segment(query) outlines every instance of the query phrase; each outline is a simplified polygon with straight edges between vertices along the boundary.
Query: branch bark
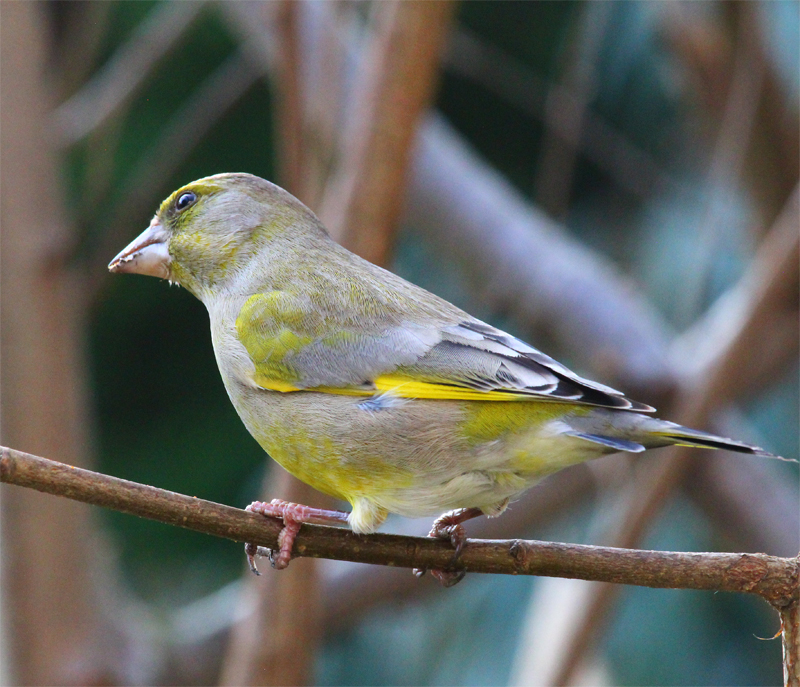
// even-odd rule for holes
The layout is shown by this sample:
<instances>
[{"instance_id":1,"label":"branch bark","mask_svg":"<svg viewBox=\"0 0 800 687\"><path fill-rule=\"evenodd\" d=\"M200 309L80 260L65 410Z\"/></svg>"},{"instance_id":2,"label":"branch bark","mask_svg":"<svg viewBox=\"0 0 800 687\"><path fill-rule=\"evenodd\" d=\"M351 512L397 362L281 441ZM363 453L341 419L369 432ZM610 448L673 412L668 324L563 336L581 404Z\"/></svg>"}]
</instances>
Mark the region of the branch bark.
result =
<instances>
[{"instance_id":1,"label":"branch bark","mask_svg":"<svg viewBox=\"0 0 800 687\"><path fill-rule=\"evenodd\" d=\"M541 575L600 581L658 588L680 588L748 593L761 596L778 610L788 609L800 599L798 580L798 559L782 558L761 554L661 552L550 542L514 540L470 540L458 560L453 562L453 550L448 541L386 534L358 535L346 529L304 525L296 541L295 550L298 557L326 558L399 567L448 568L484 573ZM282 524L278 519L266 518L243 510L74 467L5 447L0 447L0 481L143 517L236 541L249 541L267 547L275 547Z\"/></svg>"},{"instance_id":2,"label":"branch bark","mask_svg":"<svg viewBox=\"0 0 800 687\"><path fill-rule=\"evenodd\" d=\"M784 679L785 687L800 687L800 604L795 602L780 610L784 669Z\"/></svg>"}]
</instances>

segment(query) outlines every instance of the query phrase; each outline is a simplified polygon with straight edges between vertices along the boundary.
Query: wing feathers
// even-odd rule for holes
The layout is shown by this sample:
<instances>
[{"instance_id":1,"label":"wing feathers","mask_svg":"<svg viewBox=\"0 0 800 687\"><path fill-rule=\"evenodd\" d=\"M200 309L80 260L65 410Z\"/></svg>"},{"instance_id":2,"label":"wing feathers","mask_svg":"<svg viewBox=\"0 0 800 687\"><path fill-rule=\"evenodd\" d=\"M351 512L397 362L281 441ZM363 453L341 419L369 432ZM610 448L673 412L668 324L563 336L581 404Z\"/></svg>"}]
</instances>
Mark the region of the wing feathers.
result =
<instances>
[{"instance_id":1,"label":"wing feathers","mask_svg":"<svg viewBox=\"0 0 800 687\"><path fill-rule=\"evenodd\" d=\"M451 380L474 388L550 399L556 401L567 401L641 412L652 412L653 408L626 398L622 393L610 387L580 377L553 359L512 336L477 320L469 320L442 329L445 339L409 369L426 376L432 382L436 377L427 368L433 368ZM477 365L482 371L477 384L464 373L468 370L474 370Z\"/></svg>"},{"instance_id":2,"label":"wing feathers","mask_svg":"<svg viewBox=\"0 0 800 687\"><path fill-rule=\"evenodd\" d=\"M368 396L377 392L412 398L524 401L534 399L568 402L643 412L653 411L650 407L630 400L614 389L582 378L548 356L508 334L477 320L467 318L456 324L427 321L372 323L372 327L357 327L355 318L344 328L331 327L335 322L319 315L311 317L294 296L279 290L249 297L236 318L236 330L255 367L253 382L265 389L288 392L306 389L346 395Z\"/></svg>"}]
</instances>

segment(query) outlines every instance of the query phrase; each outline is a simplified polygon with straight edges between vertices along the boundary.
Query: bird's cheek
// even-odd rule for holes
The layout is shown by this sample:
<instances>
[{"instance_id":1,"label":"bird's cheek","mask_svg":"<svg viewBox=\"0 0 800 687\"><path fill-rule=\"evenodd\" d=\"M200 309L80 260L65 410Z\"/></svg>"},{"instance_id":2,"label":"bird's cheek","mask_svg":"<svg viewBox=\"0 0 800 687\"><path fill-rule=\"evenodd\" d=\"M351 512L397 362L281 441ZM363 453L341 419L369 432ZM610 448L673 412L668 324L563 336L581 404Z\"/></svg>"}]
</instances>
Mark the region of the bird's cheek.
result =
<instances>
[{"instance_id":1,"label":"bird's cheek","mask_svg":"<svg viewBox=\"0 0 800 687\"><path fill-rule=\"evenodd\" d=\"M170 277L170 268L171 258L167 247L168 235L160 224L155 219L149 227L115 257L109 265L109 271L116 273L134 273L158 277L166 279Z\"/></svg>"}]
</instances>

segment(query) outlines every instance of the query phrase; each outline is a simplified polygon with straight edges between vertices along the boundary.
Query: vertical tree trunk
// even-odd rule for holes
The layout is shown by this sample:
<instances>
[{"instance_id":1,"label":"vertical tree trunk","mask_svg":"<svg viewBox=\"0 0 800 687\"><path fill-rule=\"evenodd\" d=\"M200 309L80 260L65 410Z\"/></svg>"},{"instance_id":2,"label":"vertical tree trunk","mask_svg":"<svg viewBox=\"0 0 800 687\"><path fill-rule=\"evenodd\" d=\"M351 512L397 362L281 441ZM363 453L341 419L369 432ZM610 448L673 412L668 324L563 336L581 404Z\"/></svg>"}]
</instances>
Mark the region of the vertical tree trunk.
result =
<instances>
[{"instance_id":1,"label":"vertical tree trunk","mask_svg":"<svg viewBox=\"0 0 800 687\"><path fill-rule=\"evenodd\" d=\"M0 358L0 433L5 444L73 464L87 465L86 398L83 352L84 302L80 281L63 264L69 241L58 180L57 161L49 144L44 69L47 32L41 5L34 3L1 3L2 49L2 186L0 258ZM97 668L102 649L92 596L92 583L88 560L92 541L88 507L27 490L3 489L2 499L3 553L3 600L9 638L10 678L17 684L86 684L109 680Z\"/></svg>"}]
</instances>

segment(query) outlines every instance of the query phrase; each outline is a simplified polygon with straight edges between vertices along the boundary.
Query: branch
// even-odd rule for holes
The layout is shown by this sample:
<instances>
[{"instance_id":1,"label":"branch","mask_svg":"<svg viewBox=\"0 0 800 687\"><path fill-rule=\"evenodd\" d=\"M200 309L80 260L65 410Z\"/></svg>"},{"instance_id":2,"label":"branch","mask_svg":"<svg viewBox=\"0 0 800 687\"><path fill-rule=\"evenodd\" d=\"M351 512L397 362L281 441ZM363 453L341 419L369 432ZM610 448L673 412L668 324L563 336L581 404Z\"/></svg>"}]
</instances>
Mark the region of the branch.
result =
<instances>
[{"instance_id":1,"label":"branch","mask_svg":"<svg viewBox=\"0 0 800 687\"><path fill-rule=\"evenodd\" d=\"M434 93L439 62L454 6L450 1L433 2L397 2L376 4L371 38L361 57L353 114L340 140L341 160L325 190L318 213L336 239L361 256L377 264L386 264L402 205L407 171L417 124Z\"/></svg>"},{"instance_id":2,"label":"branch","mask_svg":"<svg viewBox=\"0 0 800 687\"><path fill-rule=\"evenodd\" d=\"M165 3L156 7L134 31L130 38L84 86L52 113L51 122L56 134L56 144L65 147L75 144L112 117L123 105L133 97L146 81L156 66L190 29L203 6L204 2L183 2L179 3Z\"/></svg>"},{"instance_id":3,"label":"branch","mask_svg":"<svg viewBox=\"0 0 800 687\"><path fill-rule=\"evenodd\" d=\"M761 554L664 552L521 540L470 540L457 562L453 563L453 550L448 541L386 534L358 535L345 529L304 525L294 547L298 556L334 559L399 567L450 568L483 573L541 575L601 581L657 588L681 588L758 594L779 610L787 608L800 599L798 580L798 559L782 558ZM249 541L267 547L275 547L282 524L278 519L266 518L243 510L70 466L0 446L0 481L30 488L236 541Z\"/></svg>"},{"instance_id":4,"label":"branch","mask_svg":"<svg viewBox=\"0 0 800 687\"><path fill-rule=\"evenodd\" d=\"M795 602L780 610L784 667L784 684L788 687L800 687L800 604Z\"/></svg>"},{"instance_id":5,"label":"branch","mask_svg":"<svg viewBox=\"0 0 800 687\"><path fill-rule=\"evenodd\" d=\"M716 329L712 348L707 355L695 355L703 360L703 368L694 371L679 390L674 417L681 424L697 427L706 426L715 408L747 390L737 380L749 378L750 371L763 367L765 358L776 356L783 358L783 350L774 351L769 344L772 322L783 318L774 314L792 308L797 301L797 266L800 247L796 229L800 202L800 187L798 187L760 247L747 272L736 288L740 294L727 309L729 321L724 330ZM648 464L634 486L638 494L613 527L613 543L619 546L635 546L674 489L689 471L693 449L675 446L665 450L663 461ZM584 607L583 620L571 634L556 684L567 684L574 667L590 647L599 625L607 619L615 588L601 584Z\"/></svg>"}]
</instances>

